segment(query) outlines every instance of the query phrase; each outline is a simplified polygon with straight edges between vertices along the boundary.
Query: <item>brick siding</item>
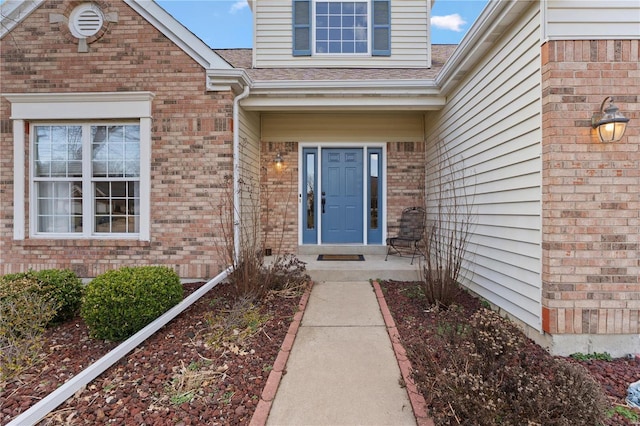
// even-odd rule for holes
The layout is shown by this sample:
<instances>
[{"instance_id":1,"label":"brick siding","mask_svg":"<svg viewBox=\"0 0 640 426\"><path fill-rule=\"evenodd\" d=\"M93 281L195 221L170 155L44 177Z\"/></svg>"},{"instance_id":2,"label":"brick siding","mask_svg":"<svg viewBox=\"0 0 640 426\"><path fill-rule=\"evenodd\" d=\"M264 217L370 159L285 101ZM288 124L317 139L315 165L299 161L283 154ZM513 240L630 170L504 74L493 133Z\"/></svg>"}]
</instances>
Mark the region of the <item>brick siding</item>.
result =
<instances>
[{"instance_id":1,"label":"brick siding","mask_svg":"<svg viewBox=\"0 0 640 426\"><path fill-rule=\"evenodd\" d=\"M225 190L224 175L232 172L232 93L208 93L205 89L205 70L123 2L99 2L105 13L118 12L118 22L110 22L104 32L89 40L89 53L78 53L78 41L71 36L65 23L50 23L50 13L67 15L78 2L47 1L2 39L0 78L3 93L40 93L150 91L156 95L152 103L151 194L151 242L123 240L62 240L30 239L13 241L13 138L10 117L10 103L2 97L0 108L0 261L0 274L43 268L71 268L83 277L91 277L123 265L169 265L185 278L212 278L225 266L221 249L226 243L220 229L219 204Z\"/></svg>"},{"instance_id":2,"label":"brick siding","mask_svg":"<svg viewBox=\"0 0 640 426\"><path fill-rule=\"evenodd\" d=\"M261 142L261 163L263 167L263 173L261 187L261 216L264 244L264 248L271 248L273 253L286 254L284 253L297 254L298 248L298 142ZM283 160L283 167L279 170L275 167L274 158L279 152Z\"/></svg>"},{"instance_id":3,"label":"brick siding","mask_svg":"<svg viewBox=\"0 0 640 426\"><path fill-rule=\"evenodd\" d=\"M408 207L425 207L425 166L426 162L424 142L392 142L387 145L387 220L388 234L392 236L397 234L401 215L403 210Z\"/></svg>"},{"instance_id":4,"label":"brick siding","mask_svg":"<svg viewBox=\"0 0 640 426\"><path fill-rule=\"evenodd\" d=\"M542 46L543 127L543 329L552 334L636 334L640 332L640 79L640 40L609 40L605 41L549 41ZM591 126L590 118L606 96L612 96L619 109L630 121L623 139L619 143L602 144Z\"/></svg>"}]
</instances>

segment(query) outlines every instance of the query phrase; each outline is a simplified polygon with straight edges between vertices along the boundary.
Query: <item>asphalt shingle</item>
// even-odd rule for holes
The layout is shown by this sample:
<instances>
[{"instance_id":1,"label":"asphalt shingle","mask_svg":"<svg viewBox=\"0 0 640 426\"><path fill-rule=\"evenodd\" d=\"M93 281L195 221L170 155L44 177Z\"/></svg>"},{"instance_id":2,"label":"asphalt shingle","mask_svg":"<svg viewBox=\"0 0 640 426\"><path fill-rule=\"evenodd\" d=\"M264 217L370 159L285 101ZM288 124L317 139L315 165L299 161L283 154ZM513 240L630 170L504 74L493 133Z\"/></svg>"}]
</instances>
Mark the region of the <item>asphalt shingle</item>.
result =
<instances>
[{"instance_id":1,"label":"asphalt shingle","mask_svg":"<svg viewBox=\"0 0 640 426\"><path fill-rule=\"evenodd\" d=\"M218 49L214 51L235 68L245 69L248 75L255 81L307 81L311 80L326 81L350 80L355 81L378 80L409 80L434 79L458 45L432 45L432 68L426 68L252 68L252 49Z\"/></svg>"}]
</instances>

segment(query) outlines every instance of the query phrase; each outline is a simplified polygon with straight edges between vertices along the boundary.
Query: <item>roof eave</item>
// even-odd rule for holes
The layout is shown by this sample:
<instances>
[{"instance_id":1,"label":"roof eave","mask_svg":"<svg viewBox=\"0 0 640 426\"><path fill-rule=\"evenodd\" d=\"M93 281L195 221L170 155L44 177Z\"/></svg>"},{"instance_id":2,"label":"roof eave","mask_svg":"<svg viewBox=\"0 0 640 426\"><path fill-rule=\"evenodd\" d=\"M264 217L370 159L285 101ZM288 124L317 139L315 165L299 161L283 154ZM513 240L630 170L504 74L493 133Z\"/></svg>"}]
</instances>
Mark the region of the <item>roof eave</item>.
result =
<instances>
[{"instance_id":1,"label":"roof eave","mask_svg":"<svg viewBox=\"0 0 640 426\"><path fill-rule=\"evenodd\" d=\"M314 81L258 81L253 84L250 97L241 102L242 107L248 110L263 111L385 111L420 111L439 110L445 105L446 99L441 96L433 80L316 80Z\"/></svg>"},{"instance_id":2,"label":"roof eave","mask_svg":"<svg viewBox=\"0 0 640 426\"><path fill-rule=\"evenodd\" d=\"M498 0L490 0L487 5L451 56L446 62L435 80L437 86L441 88L441 92L445 97L456 86L479 61L483 59L496 40L504 34L505 29L511 26L516 21L523 11L537 0L504 1Z\"/></svg>"},{"instance_id":3,"label":"roof eave","mask_svg":"<svg viewBox=\"0 0 640 426\"><path fill-rule=\"evenodd\" d=\"M45 0L8 0L0 5L0 39L1 39L26 18L31 13L39 7Z\"/></svg>"},{"instance_id":4,"label":"roof eave","mask_svg":"<svg viewBox=\"0 0 640 426\"><path fill-rule=\"evenodd\" d=\"M216 53L205 43L180 23L170 14L152 0L124 0L126 4L132 8L179 47L205 69L211 69L215 68L226 69L232 69L231 65L223 59Z\"/></svg>"},{"instance_id":5,"label":"roof eave","mask_svg":"<svg viewBox=\"0 0 640 426\"><path fill-rule=\"evenodd\" d=\"M252 81L244 69L239 69L233 68L231 69L210 69L206 70L206 85L208 91L232 91L235 93L240 93L245 86L252 86Z\"/></svg>"}]
</instances>

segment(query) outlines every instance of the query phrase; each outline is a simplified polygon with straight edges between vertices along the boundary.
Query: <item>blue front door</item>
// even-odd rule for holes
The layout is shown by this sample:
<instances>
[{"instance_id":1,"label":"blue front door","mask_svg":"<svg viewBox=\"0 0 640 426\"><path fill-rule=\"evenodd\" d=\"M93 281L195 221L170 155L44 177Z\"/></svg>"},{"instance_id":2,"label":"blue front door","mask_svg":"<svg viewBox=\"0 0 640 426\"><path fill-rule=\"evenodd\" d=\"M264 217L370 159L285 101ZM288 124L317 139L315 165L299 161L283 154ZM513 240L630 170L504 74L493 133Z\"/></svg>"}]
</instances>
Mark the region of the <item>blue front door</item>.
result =
<instances>
[{"instance_id":1,"label":"blue front door","mask_svg":"<svg viewBox=\"0 0 640 426\"><path fill-rule=\"evenodd\" d=\"M322 150L321 194L321 215L322 243L326 244L347 243L363 243L363 148L327 148Z\"/></svg>"}]
</instances>

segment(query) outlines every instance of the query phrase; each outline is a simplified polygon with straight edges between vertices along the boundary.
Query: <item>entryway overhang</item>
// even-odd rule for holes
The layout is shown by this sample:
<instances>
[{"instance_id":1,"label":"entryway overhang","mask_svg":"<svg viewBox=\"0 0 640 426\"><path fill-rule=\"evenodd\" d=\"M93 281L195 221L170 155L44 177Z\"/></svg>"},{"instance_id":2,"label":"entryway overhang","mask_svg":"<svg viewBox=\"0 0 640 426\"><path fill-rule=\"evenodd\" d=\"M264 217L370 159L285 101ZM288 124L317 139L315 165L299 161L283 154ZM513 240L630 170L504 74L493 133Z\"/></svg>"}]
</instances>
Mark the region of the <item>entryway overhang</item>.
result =
<instances>
[{"instance_id":1,"label":"entryway overhang","mask_svg":"<svg viewBox=\"0 0 640 426\"><path fill-rule=\"evenodd\" d=\"M354 81L263 81L253 82L251 96L241 102L241 106L247 111L289 111L294 112L331 111L429 111L438 110L444 107L446 99L440 92L433 80L402 80L396 81L382 80Z\"/></svg>"}]
</instances>

